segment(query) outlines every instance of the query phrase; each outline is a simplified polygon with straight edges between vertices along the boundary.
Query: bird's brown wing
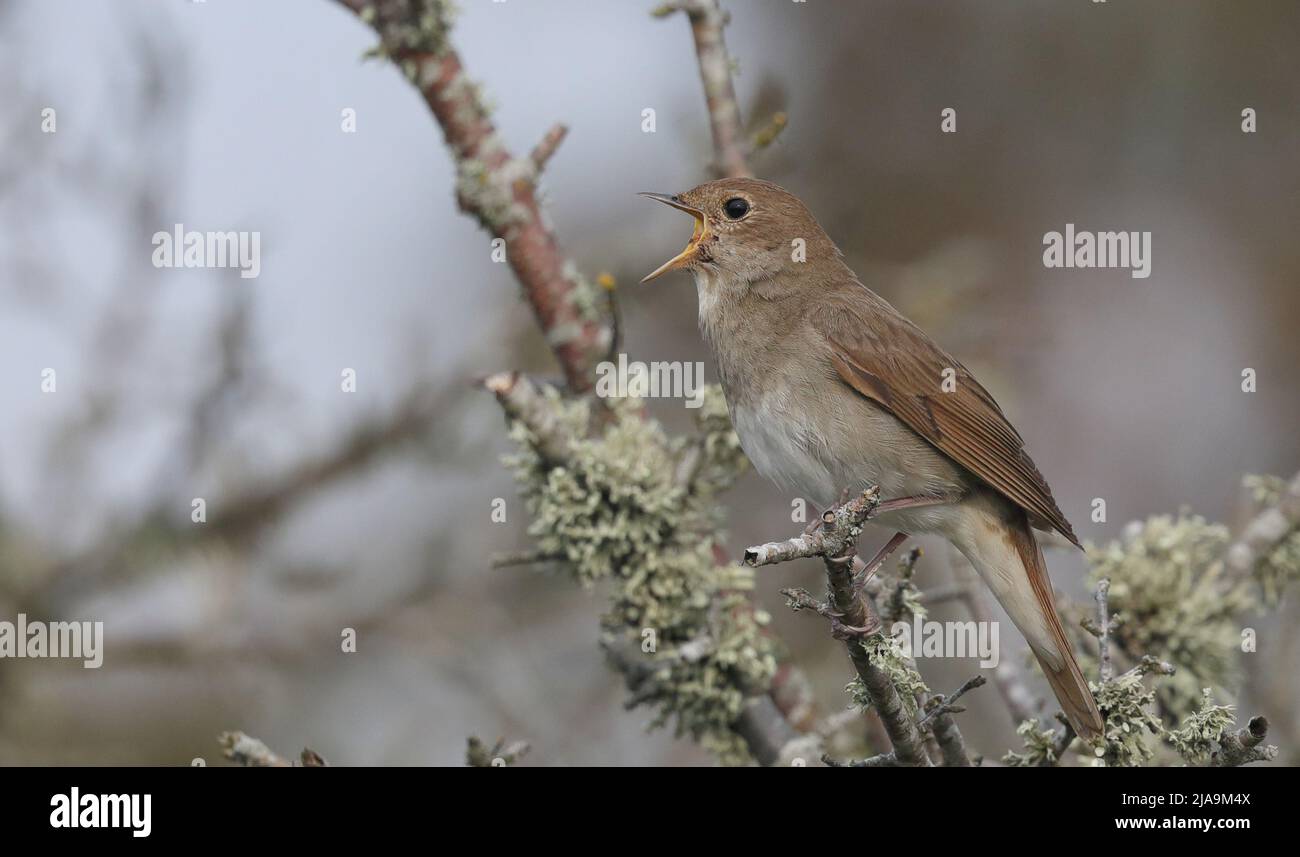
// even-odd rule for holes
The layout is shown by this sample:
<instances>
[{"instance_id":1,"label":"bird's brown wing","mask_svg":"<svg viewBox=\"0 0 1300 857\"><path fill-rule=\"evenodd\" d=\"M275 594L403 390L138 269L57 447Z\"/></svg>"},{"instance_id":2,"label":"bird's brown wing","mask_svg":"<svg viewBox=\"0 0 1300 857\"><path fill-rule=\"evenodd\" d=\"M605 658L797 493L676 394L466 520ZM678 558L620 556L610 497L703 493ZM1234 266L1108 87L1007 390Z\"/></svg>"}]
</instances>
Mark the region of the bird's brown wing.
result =
<instances>
[{"instance_id":1,"label":"bird's brown wing","mask_svg":"<svg viewBox=\"0 0 1300 857\"><path fill-rule=\"evenodd\" d=\"M871 306L860 306L858 300L834 299L823 302L810 319L832 347L832 363L843 381L896 416L919 435L1029 514L1033 524L1042 529L1055 529L1075 545L1080 544L1039 471L1024 450L1023 441L994 400L964 366L943 351L927 335L864 287L862 293ZM956 384L950 393L944 391L945 378Z\"/></svg>"}]
</instances>

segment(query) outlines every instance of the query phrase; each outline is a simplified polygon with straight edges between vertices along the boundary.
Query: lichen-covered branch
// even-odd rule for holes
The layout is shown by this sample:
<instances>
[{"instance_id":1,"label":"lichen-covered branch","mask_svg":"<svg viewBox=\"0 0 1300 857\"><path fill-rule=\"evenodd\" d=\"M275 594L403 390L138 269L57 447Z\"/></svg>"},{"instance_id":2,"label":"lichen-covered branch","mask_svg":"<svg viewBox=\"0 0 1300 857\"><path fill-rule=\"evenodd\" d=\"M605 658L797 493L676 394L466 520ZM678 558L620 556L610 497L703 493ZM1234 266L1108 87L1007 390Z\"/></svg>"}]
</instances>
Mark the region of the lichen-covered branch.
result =
<instances>
[{"instance_id":1,"label":"lichen-covered branch","mask_svg":"<svg viewBox=\"0 0 1300 857\"><path fill-rule=\"evenodd\" d=\"M563 253L557 239L543 217L537 191L540 170L552 156L564 135L562 126L550 130L529 157L515 158L501 140L477 85L470 80L450 39L451 17L446 0L338 0L376 30L382 40L375 53L393 60L420 92L442 130L456 167L458 205L494 237L504 240L506 256L563 371L568 387L575 392L589 391L593 383L591 366L604 355L612 338L608 323L601 315L598 288L584 278Z\"/></svg>"},{"instance_id":2,"label":"lichen-covered branch","mask_svg":"<svg viewBox=\"0 0 1300 857\"><path fill-rule=\"evenodd\" d=\"M1256 716L1250 720L1246 726L1235 732L1223 734L1220 738L1218 750L1212 756L1211 767L1234 767L1257 761L1270 761L1277 757L1278 747L1262 744L1267 735L1269 725L1267 719L1261 716Z\"/></svg>"},{"instance_id":3,"label":"lichen-covered branch","mask_svg":"<svg viewBox=\"0 0 1300 857\"><path fill-rule=\"evenodd\" d=\"M801 590L787 590L793 609L811 609L830 620L833 635L844 641L865 695L878 714L893 746L893 756L901 765L930 766L923 738L904 700L911 691L900 692L889 672L877 662L883 647L894 642L880 633L881 623L876 611L853 573L857 541L863 525L872 515L880 502L878 489L871 488L847 502L827 510L817 532L782 544L790 547L770 550L776 543L752 547L746 551L746 563L752 565L781 561L766 558L776 555L822 557L827 573L828 601L820 603Z\"/></svg>"},{"instance_id":4,"label":"lichen-covered branch","mask_svg":"<svg viewBox=\"0 0 1300 857\"><path fill-rule=\"evenodd\" d=\"M588 400L568 398L521 375L505 372L486 380L510 418L510 433L521 451L507 459L521 486L531 520L529 531L537 543L528 556L559 561L582 585L606 584L611 606L602 619L606 649L628 684L630 705L645 705L657 711L652 725L674 724L678 733L694 738L729 763L754 760L775 765L790 757L797 733L784 717L774 692L776 645L764 628L769 617L752 606L744 592L752 587L752 571L735 564L718 564L714 555L718 520L717 497L746 466L718 388L708 388L697 414L697 436L671 439L632 399L612 400L595 420ZM689 478L681 478L686 451L695 450Z\"/></svg>"}]
</instances>

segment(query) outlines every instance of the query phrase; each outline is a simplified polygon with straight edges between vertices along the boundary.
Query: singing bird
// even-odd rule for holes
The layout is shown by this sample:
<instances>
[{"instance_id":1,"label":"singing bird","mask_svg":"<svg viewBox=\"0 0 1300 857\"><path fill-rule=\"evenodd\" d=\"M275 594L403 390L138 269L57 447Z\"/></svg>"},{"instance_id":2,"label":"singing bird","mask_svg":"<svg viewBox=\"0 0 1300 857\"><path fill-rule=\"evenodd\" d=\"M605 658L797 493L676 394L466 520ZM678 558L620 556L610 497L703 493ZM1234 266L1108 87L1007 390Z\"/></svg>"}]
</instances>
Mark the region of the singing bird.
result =
<instances>
[{"instance_id":1,"label":"singing bird","mask_svg":"<svg viewBox=\"0 0 1300 857\"><path fill-rule=\"evenodd\" d=\"M993 398L966 368L859 279L805 205L778 185L747 177L712 181L677 195L643 194L692 215L696 226L686 249L643 279L643 283L678 268L692 272L698 293L699 326L714 355L731 417L747 456L762 475L826 508L846 494L875 484L888 501L874 521L898 531L894 546L907 535L935 533L947 539L969 560L1030 645L1074 730L1087 741L1103 733L1102 719L1057 613L1050 577L1033 529L1055 530L1076 546L1080 544L1016 431Z\"/></svg>"}]
</instances>

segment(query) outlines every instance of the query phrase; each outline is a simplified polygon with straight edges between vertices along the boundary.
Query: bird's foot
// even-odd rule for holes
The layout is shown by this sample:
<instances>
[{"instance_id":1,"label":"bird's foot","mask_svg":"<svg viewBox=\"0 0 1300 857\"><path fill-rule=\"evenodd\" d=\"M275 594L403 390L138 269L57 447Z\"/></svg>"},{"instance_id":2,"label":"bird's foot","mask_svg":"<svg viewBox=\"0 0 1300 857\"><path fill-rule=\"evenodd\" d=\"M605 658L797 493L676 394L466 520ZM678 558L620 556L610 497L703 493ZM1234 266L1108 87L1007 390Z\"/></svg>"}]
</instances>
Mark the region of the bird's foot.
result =
<instances>
[{"instance_id":1,"label":"bird's foot","mask_svg":"<svg viewBox=\"0 0 1300 857\"><path fill-rule=\"evenodd\" d=\"M832 614L828 617L830 621L832 637L838 640L846 641L853 640L862 640L881 632L881 623L874 616L869 617L872 621L865 626L857 626L849 625L841 621L840 614Z\"/></svg>"}]
</instances>

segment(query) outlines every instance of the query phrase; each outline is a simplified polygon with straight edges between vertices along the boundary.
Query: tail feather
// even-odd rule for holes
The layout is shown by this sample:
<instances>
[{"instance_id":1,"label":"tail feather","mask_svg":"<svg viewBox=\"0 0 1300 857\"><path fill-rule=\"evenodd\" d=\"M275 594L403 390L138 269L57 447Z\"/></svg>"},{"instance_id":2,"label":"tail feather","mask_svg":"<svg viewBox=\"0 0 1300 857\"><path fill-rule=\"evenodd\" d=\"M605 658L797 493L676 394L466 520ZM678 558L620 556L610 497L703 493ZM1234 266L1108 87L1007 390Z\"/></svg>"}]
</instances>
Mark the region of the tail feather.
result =
<instances>
[{"instance_id":1,"label":"tail feather","mask_svg":"<svg viewBox=\"0 0 1300 857\"><path fill-rule=\"evenodd\" d=\"M1035 596L1060 657L1056 659L1029 640L1040 665L1071 726L1079 736L1089 741L1101 736L1104 731L1104 723L1092 694L1078 664L1072 645L1066 635L1056 608L1054 594L1042 552L1033 535L1027 517L1022 513L1012 528L1012 540L1021 559Z\"/></svg>"}]
</instances>

